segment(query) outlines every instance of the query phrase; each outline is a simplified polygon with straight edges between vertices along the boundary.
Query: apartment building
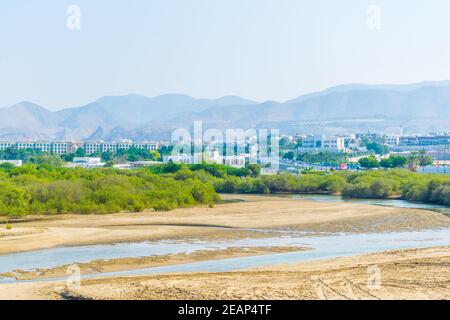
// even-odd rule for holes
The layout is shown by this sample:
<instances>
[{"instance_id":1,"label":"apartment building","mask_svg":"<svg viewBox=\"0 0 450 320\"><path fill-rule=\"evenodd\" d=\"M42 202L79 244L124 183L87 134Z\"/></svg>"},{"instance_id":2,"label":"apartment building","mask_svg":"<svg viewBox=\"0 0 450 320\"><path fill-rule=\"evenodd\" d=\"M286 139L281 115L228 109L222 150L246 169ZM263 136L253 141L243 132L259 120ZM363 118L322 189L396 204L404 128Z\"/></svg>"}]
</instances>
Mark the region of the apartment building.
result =
<instances>
[{"instance_id":1,"label":"apartment building","mask_svg":"<svg viewBox=\"0 0 450 320\"><path fill-rule=\"evenodd\" d=\"M0 142L0 150L5 150L11 148L15 148L19 150L27 150L25 149L40 150L38 151L63 155L71 152L72 144L67 142Z\"/></svg>"},{"instance_id":2,"label":"apartment building","mask_svg":"<svg viewBox=\"0 0 450 320\"><path fill-rule=\"evenodd\" d=\"M346 152L345 142L345 138L336 136L314 135L303 135L305 136L300 136L299 141L299 146L298 151L301 152Z\"/></svg>"},{"instance_id":3,"label":"apartment building","mask_svg":"<svg viewBox=\"0 0 450 320\"><path fill-rule=\"evenodd\" d=\"M4 142L0 142L0 150L5 150L11 148L15 148L20 150L31 149L61 155L73 153L79 148L84 148L87 155L91 155L96 153L111 152L115 153L119 150L128 150L133 147L150 151L157 151L160 144L147 142L141 143L133 143L132 141L114 142L91 142L76 144L68 142L16 142L6 141Z\"/></svg>"},{"instance_id":4,"label":"apartment building","mask_svg":"<svg viewBox=\"0 0 450 320\"><path fill-rule=\"evenodd\" d=\"M14 142L0 142L0 150L5 150L16 146Z\"/></svg>"},{"instance_id":5,"label":"apartment building","mask_svg":"<svg viewBox=\"0 0 450 320\"><path fill-rule=\"evenodd\" d=\"M34 145L33 149L37 149L41 151L42 152L52 152L53 149L52 144L53 143L45 142L36 142Z\"/></svg>"},{"instance_id":6,"label":"apartment building","mask_svg":"<svg viewBox=\"0 0 450 320\"><path fill-rule=\"evenodd\" d=\"M242 168L246 165L248 157L246 154L231 155L227 155L223 156L216 149L215 151L205 151L204 153L184 154L164 156L163 159L163 163L174 162L174 163L191 164L199 164L204 162L209 163L221 164L224 165L237 168Z\"/></svg>"},{"instance_id":7,"label":"apartment building","mask_svg":"<svg viewBox=\"0 0 450 320\"><path fill-rule=\"evenodd\" d=\"M56 143L52 143L52 151L50 151L54 154L57 154L62 155L71 153L71 151L69 148L69 143L65 142L54 142Z\"/></svg>"},{"instance_id":8,"label":"apartment building","mask_svg":"<svg viewBox=\"0 0 450 320\"><path fill-rule=\"evenodd\" d=\"M388 136L386 137L385 138L385 144L388 146L398 146L400 143L400 136Z\"/></svg>"},{"instance_id":9,"label":"apartment building","mask_svg":"<svg viewBox=\"0 0 450 320\"><path fill-rule=\"evenodd\" d=\"M134 144L133 146L139 149L142 149L150 151L157 151L159 147L160 146L156 143L137 143L139 144Z\"/></svg>"},{"instance_id":10,"label":"apartment building","mask_svg":"<svg viewBox=\"0 0 450 320\"><path fill-rule=\"evenodd\" d=\"M223 156L222 159L222 164L228 166L237 168L241 168L245 167L247 157L244 155L232 155L228 156Z\"/></svg>"},{"instance_id":11,"label":"apartment building","mask_svg":"<svg viewBox=\"0 0 450 320\"><path fill-rule=\"evenodd\" d=\"M400 138L400 140L399 144L402 146L427 146L446 145L450 144L450 135L444 134L440 135L436 135L416 136L404 136Z\"/></svg>"},{"instance_id":12,"label":"apartment building","mask_svg":"<svg viewBox=\"0 0 450 320\"><path fill-rule=\"evenodd\" d=\"M151 143L149 142L139 143L135 143L131 141L113 142L109 143L100 141L101 142L89 142L84 144L83 147L87 155L98 153L109 152L115 153L121 150L128 150L132 148L142 149L150 151L155 151L159 149L159 144L155 142Z\"/></svg>"},{"instance_id":13,"label":"apartment building","mask_svg":"<svg viewBox=\"0 0 450 320\"><path fill-rule=\"evenodd\" d=\"M101 153L102 151L102 143L85 143L83 146L83 147L85 151L86 155L91 155L97 153Z\"/></svg>"}]
</instances>

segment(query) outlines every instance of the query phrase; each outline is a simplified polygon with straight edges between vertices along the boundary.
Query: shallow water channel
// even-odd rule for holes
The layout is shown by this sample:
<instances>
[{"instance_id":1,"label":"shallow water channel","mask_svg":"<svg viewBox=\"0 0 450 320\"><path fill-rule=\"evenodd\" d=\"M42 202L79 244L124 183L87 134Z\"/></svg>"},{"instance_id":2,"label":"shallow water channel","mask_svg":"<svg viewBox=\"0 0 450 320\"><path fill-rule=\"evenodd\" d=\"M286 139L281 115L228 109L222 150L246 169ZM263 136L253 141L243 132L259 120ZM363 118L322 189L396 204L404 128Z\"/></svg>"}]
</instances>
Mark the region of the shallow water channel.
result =
<instances>
[{"instance_id":1,"label":"shallow water channel","mask_svg":"<svg viewBox=\"0 0 450 320\"><path fill-rule=\"evenodd\" d=\"M97 245L73 247L63 247L19 253L0 255L0 273L11 272L15 270L25 270L46 269L69 264L89 262L95 260L154 256L171 254L188 253L203 250L220 250L228 248L242 248L284 246L307 247L312 250L215 260L201 262L99 274L82 276L86 278L124 275L136 275L175 272L221 272L268 265L332 258L401 249L414 248L419 248L450 245L450 229L403 232L354 234L315 234L291 231L278 231L279 236L259 239L247 239L207 242L187 239L182 241L166 241L131 243L123 243L108 245ZM411 203L400 200L350 200L329 196L293 196L294 198L318 201L356 202L368 204L414 208L418 206L423 209L438 211L449 208ZM11 278L0 278L0 283L21 282Z\"/></svg>"}]
</instances>

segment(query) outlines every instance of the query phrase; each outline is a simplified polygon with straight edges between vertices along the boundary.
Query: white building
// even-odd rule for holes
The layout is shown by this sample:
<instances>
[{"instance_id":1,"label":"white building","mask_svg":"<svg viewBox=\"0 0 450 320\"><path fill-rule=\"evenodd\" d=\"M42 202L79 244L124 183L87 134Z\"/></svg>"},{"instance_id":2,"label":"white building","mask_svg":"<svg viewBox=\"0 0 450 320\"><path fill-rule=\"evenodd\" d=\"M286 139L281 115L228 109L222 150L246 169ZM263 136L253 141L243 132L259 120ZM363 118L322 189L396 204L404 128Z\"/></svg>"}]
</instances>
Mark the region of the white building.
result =
<instances>
[{"instance_id":1,"label":"white building","mask_svg":"<svg viewBox=\"0 0 450 320\"><path fill-rule=\"evenodd\" d=\"M110 152L115 153L121 150L128 150L132 148L143 149L143 150L154 151L158 150L160 144L153 142L133 143L132 141L124 140L119 142L113 142L107 143L102 141L85 143L83 147L84 147L87 156L89 155L97 153Z\"/></svg>"},{"instance_id":2,"label":"white building","mask_svg":"<svg viewBox=\"0 0 450 320\"><path fill-rule=\"evenodd\" d=\"M13 142L0 142L0 150L4 150L15 147L15 143Z\"/></svg>"},{"instance_id":3,"label":"white building","mask_svg":"<svg viewBox=\"0 0 450 320\"><path fill-rule=\"evenodd\" d=\"M80 157L79 157L76 157L72 160L74 161L66 166L71 167L94 168L104 167L106 163L101 162L101 158Z\"/></svg>"},{"instance_id":4,"label":"white building","mask_svg":"<svg viewBox=\"0 0 450 320\"><path fill-rule=\"evenodd\" d=\"M168 162L187 164L193 164L195 163L194 158L195 157L189 154L178 154L180 155L175 155L163 156L163 163L170 163Z\"/></svg>"},{"instance_id":5,"label":"white building","mask_svg":"<svg viewBox=\"0 0 450 320\"><path fill-rule=\"evenodd\" d=\"M233 167L240 168L245 167L248 157L248 156L244 154L234 155L227 155L225 156L221 155L219 151L216 150L212 151L206 151L202 153L188 154L171 155L163 157L163 163L167 163L171 161L175 163L192 164L211 163L220 164Z\"/></svg>"},{"instance_id":6,"label":"white building","mask_svg":"<svg viewBox=\"0 0 450 320\"><path fill-rule=\"evenodd\" d=\"M385 144L388 146L398 146L400 143L400 136L387 136L385 139Z\"/></svg>"},{"instance_id":7,"label":"white building","mask_svg":"<svg viewBox=\"0 0 450 320\"><path fill-rule=\"evenodd\" d=\"M298 149L299 152L346 152L345 142L345 138L336 136L314 135L307 135L305 136L301 136L299 140L300 145Z\"/></svg>"},{"instance_id":8,"label":"white building","mask_svg":"<svg viewBox=\"0 0 450 320\"><path fill-rule=\"evenodd\" d=\"M120 169L133 169L146 167L160 165L163 163L156 161L137 161L135 162L128 162L123 164L119 164L113 165L113 168Z\"/></svg>"},{"instance_id":9,"label":"white building","mask_svg":"<svg viewBox=\"0 0 450 320\"><path fill-rule=\"evenodd\" d=\"M223 156L222 159L222 164L228 166L237 168L241 168L245 167L247 157L244 155L232 155L228 156Z\"/></svg>"},{"instance_id":10,"label":"white building","mask_svg":"<svg viewBox=\"0 0 450 320\"><path fill-rule=\"evenodd\" d=\"M98 143L100 142L96 143L85 143L83 147L86 155L91 155L97 153L101 153L102 151L102 143Z\"/></svg>"},{"instance_id":11,"label":"white building","mask_svg":"<svg viewBox=\"0 0 450 320\"><path fill-rule=\"evenodd\" d=\"M19 150L24 150L29 149L34 150L38 150L42 152L52 153L61 155L71 153L72 151L72 144L68 142L41 142L43 141L36 142L32 142L0 142L0 150L3 150L11 148L15 148Z\"/></svg>"},{"instance_id":12,"label":"white building","mask_svg":"<svg viewBox=\"0 0 450 320\"><path fill-rule=\"evenodd\" d=\"M64 155L65 154L69 154L70 152L69 147L69 143L65 142L55 142L51 144L52 150L51 152L54 154Z\"/></svg>"},{"instance_id":13,"label":"white building","mask_svg":"<svg viewBox=\"0 0 450 320\"><path fill-rule=\"evenodd\" d=\"M30 149L34 149L35 143L33 142L20 142L16 143L16 148L19 150Z\"/></svg>"},{"instance_id":14,"label":"white building","mask_svg":"<svg viewBox=\"0 0 450 320\"><path fill-rule=\"evenodd\" d=\"M46 142L36 142L34 145L34 149L40 150L41 152L45 152L49 153L52 152L52 143Z\"/></svg>"}]
</instances>

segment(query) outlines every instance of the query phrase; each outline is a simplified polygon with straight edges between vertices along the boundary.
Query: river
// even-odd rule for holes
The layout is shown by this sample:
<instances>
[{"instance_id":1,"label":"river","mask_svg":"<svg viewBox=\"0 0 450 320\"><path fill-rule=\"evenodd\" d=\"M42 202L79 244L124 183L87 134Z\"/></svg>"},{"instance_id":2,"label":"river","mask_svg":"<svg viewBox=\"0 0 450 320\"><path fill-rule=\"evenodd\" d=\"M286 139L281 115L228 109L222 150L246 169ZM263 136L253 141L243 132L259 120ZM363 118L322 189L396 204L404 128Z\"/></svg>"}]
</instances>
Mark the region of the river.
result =
<instances>
[{"instance_id":1,"label":"river","mask_svg":"<svg viewBox=\"0 0 450 320\"><path fill-rule=\"evenodd\" d=\"M398 199L364 199L348 198L340 196L326 195L302 195L286 195L286 197L302 200L306 200L324 202L340 202L362 204L381 206L403 208L418 209L429 210L442 213L446 215L450 216L450 208L446 206L416 202Z\"/></svg>"},{"instance_id":2,"label":"river","mask_svg":"<svg viewBox=\"0 0 450 320\"><path fill-rule=\"evenodd\" d=\"M420 248L450 245L450 229L445 229L405 232L350 234L341 233L331 234L314 234L302 232L278 231L279 236L259 239L245 239L208 242L189 239L185 240L130 243L124 243L109 245L97 245L73 247L64 247L19 253L0 255L0 273L11 272L15 270L30 270L51 268L63 265L87 262L100 259L113 259L134 257L153 256L182 253L190 253L202 250L217 250L230 248L286 246L307 247L312 250L218 260L117 272L82 276L86 278L91 278L111 276L137 275L173 272L221 272L268 265L287 263L295 263L312 260L325 259L409 248ZM351 200L333 196L293 195L294 199L305 199L315 201L340 202L347 202L408 208L418 208L439 211L448 214L448 208L439 206L407 202L402 200ZM0 283L13 283L18 281L12 278L2 278Z\"/></svg>"}]
</instances>

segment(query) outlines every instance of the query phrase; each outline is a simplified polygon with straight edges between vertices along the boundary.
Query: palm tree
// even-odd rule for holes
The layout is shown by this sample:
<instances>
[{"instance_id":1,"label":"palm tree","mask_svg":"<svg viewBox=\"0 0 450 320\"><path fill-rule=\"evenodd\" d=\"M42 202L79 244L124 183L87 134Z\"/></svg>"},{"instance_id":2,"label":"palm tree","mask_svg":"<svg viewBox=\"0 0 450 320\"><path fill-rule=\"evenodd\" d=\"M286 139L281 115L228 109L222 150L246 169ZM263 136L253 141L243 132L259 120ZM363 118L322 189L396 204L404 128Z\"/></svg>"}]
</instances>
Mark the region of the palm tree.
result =
<instances>
[{"instance_id":1,"label":"palm tree","mask_svg":"<svg viewBox=\"0 0 450 320\"><path fill-rule=\"evenodd\" d=\"M409 168L411 172L416 172L417 168L418 157L417 152L413 151L408 158L408 168Z\"/></svg>"},{"instance_id":2,"label":"palm tree","mask_svg":"<svg viewBox=\"0 0 450 320\"><path fill-rule=\"evenodd\" d=\"M426 157L427 153L425 149L423 149L419 151L418 156L418 161L422 169L424 173L426 162L427 164Z\"/></svg>"}]
</instances>

